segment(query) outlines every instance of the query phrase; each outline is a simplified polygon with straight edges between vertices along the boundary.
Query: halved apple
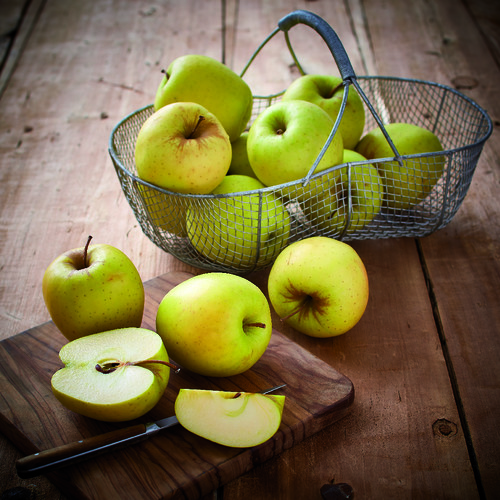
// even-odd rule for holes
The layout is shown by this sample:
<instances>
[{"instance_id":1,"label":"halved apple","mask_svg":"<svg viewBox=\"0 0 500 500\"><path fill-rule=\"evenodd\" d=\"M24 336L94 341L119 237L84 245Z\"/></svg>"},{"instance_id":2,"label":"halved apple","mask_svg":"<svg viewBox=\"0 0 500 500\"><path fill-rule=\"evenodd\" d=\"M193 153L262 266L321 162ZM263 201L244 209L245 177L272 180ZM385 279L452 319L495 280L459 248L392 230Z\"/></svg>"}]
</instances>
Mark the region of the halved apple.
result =
<instances>
[{"instance_id":1,"label":"halved apple","mask_svg":"<svg viewBox=\"0 0 500 500\"><path fill-rule=\"evenodd\" d=\"M165 391L169 378L171 366L166 349L160 336L155 332L141 328L124 328L85 336L70 342L61 348L59 356L65 366L53 374L51 381L52 391L57 399L67 408L77 413L102 421L125 421L140 417L155 406Z\"/></svg>"},{"instance_id":2,"label":"halved apple","mask_svg":"<svg viewBox=\"0 0 500 500\"><path fill-rule=\"evenodd\" d=\"M285 395L266 395L258 393L217 391L193 389L180 389L175 404L175 413L181 425L191 432L204 438L222 445L240 448L257 446L271 438L279 429L281 422L285 399Z\"/></svg>"}]
</instances>

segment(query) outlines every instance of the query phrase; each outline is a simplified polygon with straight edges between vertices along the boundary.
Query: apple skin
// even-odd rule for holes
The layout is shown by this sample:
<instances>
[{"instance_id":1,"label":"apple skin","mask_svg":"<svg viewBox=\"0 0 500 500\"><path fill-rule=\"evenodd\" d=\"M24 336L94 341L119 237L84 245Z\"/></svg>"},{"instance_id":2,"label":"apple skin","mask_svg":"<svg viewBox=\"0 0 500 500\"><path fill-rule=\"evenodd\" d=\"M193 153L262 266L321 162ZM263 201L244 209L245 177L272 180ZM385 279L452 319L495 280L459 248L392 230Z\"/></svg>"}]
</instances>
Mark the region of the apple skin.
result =
<instances>
[{"instance_id":1,"label":"apple skin","mask_svg":"<svg viewBox=\"0 0 500 500\"><path fill-rule=\"evenodd\" d=\"M402 166L396 161L377 163L377 168L384 182L386 193L386 206L395 210L406 210L419 203L426 198L443 173L445 164L445 156L434 156L426 159L404 160ZM442 145L436 135L430 131L420 126L408 123L392 123L384 126L400 155L406 155L430 153L443 151ZM380 128L376 128L365 135L354 149L369 160L387 158L394 158L394 153Z\"/></svg>"},{"instance_id":2,"label":"apple skin","mask_svg":"<svg viewBox=\"0 0 500 500\"><path fill-rule=\"evenodd\" d=\"M255 265L264 266L272 262L286 245L289 237L291 223L289 214L281 200L270 191L261 195L250 193L212 199L210 204L189 208L186 217L186 224L188 236L193 246L203 255L212 261L221 264L235 266L239 269L251 268ZM227 194L258 190L265 187L258 179L244 175L227 175L212 194ZM258 212L262 206L262 213Z\"/></svg>"},{"instance_id":3,"label":"apple skin","mask_svg":"<svg viewBox=\"0 0 500 500\"><path fill-rule=\"evenodd\" d=\"M227 132L231 141L236 140L244 130L250 118L253 104L253 96L250 88L243 79L226 65L208 56L192 54L188 54L177 58L171 62L157 89L154 104L155 111L172 102L194 102L202 105L217 117Z\"/></svg>"},{"instance_id":4,"label":"apple skin","mask_svg":"<svg viewBox=\"0 0 500 500\"><path fill-rule=\"evenodd\" d=\"M77 339L68 343L61 348L59 356L65 366L54 373L51 379L52 392L62 405L74 412L100 421L127 421L140 417L152 409L163 395L168 383L170 372L169 359L161 338L153 331L141 328L126 328L94 334ZM106 367L114 361L120 365L106 373ZM146 363L150 360L160 361L164 363ZM99 372L98 365L104 370Z\"/></svg>"},{"instance_id":5,"label":"apple skin","mask_svg":"<svg viewBox=\"0 0 500 500\"><path fill-rule=\"evenodd\" d=\"M256 178L258 178L253 171L248 158L247 147L248 131L244 131L240 136L240 137L231 143L232 147L232 160L228 171L228 175L245 175Z\"/></svg>"},{"instance_id":6,"label":"apple skin","mask_svg":"<svg viewBox=\"0 0 500 500\"><path fill-rule=\"evenodd\" d=\"M274 263L268 276L268 287L269 299L276 312L285 323L300 332L312 337L326 338L344 334L355 326L361 318L367 306L369 294L369 284L365 267L359 256L350 245L334 239L321 236L314 236L293 243L283 250Z\"/></svg>"},{"instance_id":7,"label":"apple skin","mask_svg":"<svg viewBox=\"0 0 500 500\"><path fill-rule=\"evenodd\" d=\"M272 186L286 183L303 178L311 168L325 143L333 127L334 123L331 117L317 105L302 100L291 100L278 102L268 107L258 115L250 128L247 145L248 157L253 170L260 181L267 186ZM319 172L342 162L343 144L341 134L336 133L329 147L316 168L315 172Z\"/></svg>"},{"instance_id":8,"label":"apple skin","mask_svg":"<svg viewBox=\"0 0 500 500\"><path fill-rule=\"evenodd\" d=\"M55 258L46 269L42 281L43 297L50 316L57 327L69 341L95 333L126 327L139 327L142 321L145 299L144 287L138 271L130 259L119 249L107 244L88 245L87 265L84 264L84 247L72 249Z\"/></svg>"},{"instance_id":9,"label":"apple skin","mask_svg":"<svg viewBox=\"0 0 500 500\"><path fill-rule=\"evenodd\" d=\"M344 234L349 235L361 229L371 222L381 209L384 198L384 188L382 180L376 168L371 164L364 165L351 165L350 187L348 169L344 167L334 171L323 181L320 190L303 202L302 207L306 215L323 233L327 232L332 235L338 235L342 234L347 223L350 223ZM343 163L351 163L368 161L362 155L354 151L345 149L343 157ZM349 189L351 193L352 207L350 217L349 215Z\"/></svg>"},{"instance_id":10,"label":"apple skin","mask_svg":"<svg viewBox=\"0 0 500 500\"><path fill-rule=\"evenodd\" d=\"M135 160L138 176L145 181L170 191L188 194L206 194L211 192L222 180L229 169L232 153L229 137L218 119L201 105L190 102L168 104L152 114L143 124L139 132L135 147Z\"/></svg>"},{"instance_id":11,"label":"apple skin","mask_svg":"<svg viewBox=\"0 0 500 500\"><path fill-rule=\"evenodd\" d=\"M309 74L301 76L292 82L283 95L282 100L301 99L316 104L326 111L332 118L334 122L339 114L343 97L344 91L343 81L341 77L330 75ZM339 125L339 130L342 136L344 148L349 149L354 149L361 137L365 126L365 113L363 101L355 89L351 86L348 96L342 119Z\"/></svg>"},{"instance_id":12,"label":"apple skin","mask_svg":"<svg viewBox=\"0 0 500 500\"><path fill-rule=\"evenodd\" d=\"M226 273L214 273L198 275L183 282L169 291L160 302L156 319L156 331L162 338L166 348L173 360L187 370L204 376L225 377L239 374L251 368L265 352L271 338L272 328L270 308L266 297L256 285L242 277Z\"/></svg>"},{"instance_id":13,"label":"apple skin","mask_svg":"<svg viewBox=\"0 0 500 500\"><path fill-rule=\"evenodd\" d=\"M175 413L181 425L191 432L204 438L225 446L240 448L252 447L263 443L272 437L280 427L285 400L285 395L265 395L257 393L220 391L189 389L180 389L175 402Z\"/></svg>"}]
</instances>

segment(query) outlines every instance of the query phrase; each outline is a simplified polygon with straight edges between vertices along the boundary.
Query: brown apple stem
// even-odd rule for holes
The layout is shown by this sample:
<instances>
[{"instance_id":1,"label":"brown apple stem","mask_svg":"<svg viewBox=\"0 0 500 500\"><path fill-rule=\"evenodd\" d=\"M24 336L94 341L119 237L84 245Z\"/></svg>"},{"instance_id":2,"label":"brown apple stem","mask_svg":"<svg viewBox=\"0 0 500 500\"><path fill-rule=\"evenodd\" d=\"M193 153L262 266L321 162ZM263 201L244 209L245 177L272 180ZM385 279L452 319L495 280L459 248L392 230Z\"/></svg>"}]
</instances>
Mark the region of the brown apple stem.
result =
<instances>
[{"instance_id":1,"label":"brown apple stem","mask_svg":"<svg viewBox=\"0 0 500 500\"><path fill-rule=\"evenodd\" d=\"M266 328L266 324L259 322L254 322L256 323L251 323L244 325L247 327L253 327L262 328Z\"/></svg>"},{"instance_id":2,"label":"brown apple stem","mask_svg":"<svg viewBox=\"0 0 500 500\"><path fill-rule=\"evenodd\" d=\"M160 360L156 360L152 359L154 360L147 360L139 362L131 363L128 364L140 366L148 364L162 364L169 367L174 370L174 373L179 373L181 368L169 362L164 361Z\"/></svg>"},{"instance_id":3,"label":"brown apple stem","mask_svg":"<svg viewBox=\"0 0 500 500\"><path fill-rule=\"evenodd\" d=\"M113 372L120 367L125 366L140 366L148 364L162 364L171 368L174 370L174 373L178 373L180 371L180 367L168 362L161 360L156 360L145 360L137 362L124 362L114 361L101 364L96 364L95 368L98 372L106 374Z\"/></svg>"},{"instance_id":4,"label":"brown apple stem","mask_svg":"<svg viewBox=\"0 0 500 500\"><path fill-rule=\"evenodd\" d=\"M88 267L87 258L88 254L88 250L90 243L91 239L92 241L92 237L93 236L89 235L85 246L84 248L83 261L83 268L87 268Z\"/></svg>"},{"instance_id":5,"label":"brown apple stem","mask_svg":"<svg viewBox=\"0 0 500 500\"><path fill-rule=\"evenodd\" d=\"M200 115L198 119L198 121L196 125L190 135L187 137L188 139L193 138L193 137L195 134L202 121L206 120L204 119L206 118L202 115Z\"/></svg>"}]
</instances>

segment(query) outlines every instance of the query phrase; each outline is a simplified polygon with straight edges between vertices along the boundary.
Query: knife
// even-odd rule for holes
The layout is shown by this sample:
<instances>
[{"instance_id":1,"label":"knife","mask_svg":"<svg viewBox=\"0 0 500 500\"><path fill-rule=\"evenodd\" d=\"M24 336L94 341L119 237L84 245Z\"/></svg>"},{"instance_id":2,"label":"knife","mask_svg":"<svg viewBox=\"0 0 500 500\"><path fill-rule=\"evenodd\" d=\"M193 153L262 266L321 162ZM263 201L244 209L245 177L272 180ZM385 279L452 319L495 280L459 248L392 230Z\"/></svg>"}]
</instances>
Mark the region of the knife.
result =
<instances>
[{"instance_id":1,"label":"knife","mask_svg":"<svg viewBox=\"0 0 500 500\"><path fill-rule=\"evenodd\" d=\"M16 469L19 477L25 479L48 473L59 468L77 463L109 451L128 446L147 439L155 435L161 430L171 427L180 423L175 415L157 421L144 424L138 424L74 442L40 452L16 460ZM286 384L282 384L260 392L265 395L286 386Z\"/></svg>"}]
</instances>

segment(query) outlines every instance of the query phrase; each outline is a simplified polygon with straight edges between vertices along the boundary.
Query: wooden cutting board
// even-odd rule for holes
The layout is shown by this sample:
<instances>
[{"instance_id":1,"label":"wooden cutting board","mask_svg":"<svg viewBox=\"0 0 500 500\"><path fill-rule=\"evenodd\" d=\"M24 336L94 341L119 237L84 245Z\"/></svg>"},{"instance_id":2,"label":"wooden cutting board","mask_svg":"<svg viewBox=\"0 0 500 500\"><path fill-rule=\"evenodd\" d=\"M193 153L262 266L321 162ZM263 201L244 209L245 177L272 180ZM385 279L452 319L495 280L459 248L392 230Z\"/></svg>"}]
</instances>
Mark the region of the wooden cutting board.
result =
<instances>
[{"instance_id":1,"label":"wooden cutting board","mask_svg":"<svg viewBox=\"0 0 500 500\"><path fill-rule=\"evenodd\" d=\"M164 397L150 413L141 418L140 422L153 421L173 414L175 398L180 388L214 389L256 392L283 383L288 385L279 392L287 396L281 426L276 435L262 445L249 449L237 449L221 446L189 433L179 425L165 430L148 440L51 473L49 479L71 498L98 499L163 499L178 498L195 499L203 496L298 443L346 415L354 398L354 389L350 380L273 328L272 340L266 352L254 367L241 375L229 378L205 378L183 370L178 374L172 374ZM67 342L51 321L0 342L0 429L22 452L29 454L127 426L140 421L116 424L95 421L66 410L53 396L50 385L51 375L62 366L58 356L59 349ZM157 307L166 292L192 275L180 272L165 274L146 283L146 302L143 326L154 330Z\"/></svg>"}]
</instances>

